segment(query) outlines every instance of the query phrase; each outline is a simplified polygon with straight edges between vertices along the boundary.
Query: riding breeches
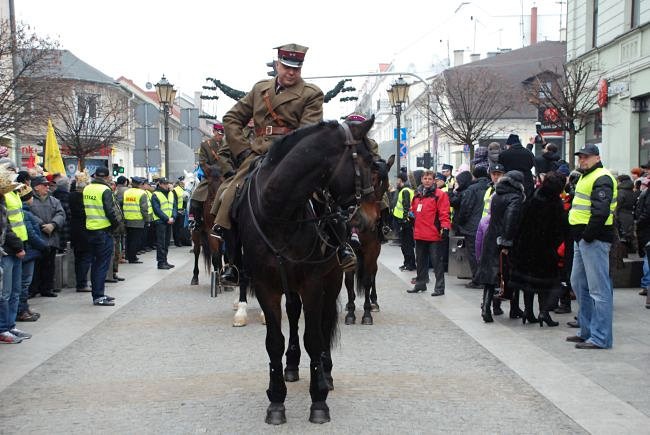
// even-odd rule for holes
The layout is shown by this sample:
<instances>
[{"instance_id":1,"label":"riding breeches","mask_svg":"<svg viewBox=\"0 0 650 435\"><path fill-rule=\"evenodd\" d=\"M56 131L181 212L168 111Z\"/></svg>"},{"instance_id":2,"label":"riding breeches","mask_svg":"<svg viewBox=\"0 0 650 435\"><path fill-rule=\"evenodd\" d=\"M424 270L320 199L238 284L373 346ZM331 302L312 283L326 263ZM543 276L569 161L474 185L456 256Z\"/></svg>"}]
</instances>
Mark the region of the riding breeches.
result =
<instances>
[{"instance_id":1,"label":"riding breeches","mask_svg":"<svg viewBox=\"0 0 650 435\"><path fill-rule=\"evenodd\" d=\"M232 180L232 178L224 181L219 187L217 191L210 210L210 215L216 216L220 207L224 193L230 184Z\"/></svg>"},{"instance_id":2,"label":"riding breeches","mask_svg":"<svg viewBox=\"0 0 650 435\"><path fill-rule=\"evenodd\" d=\"M239 167L237 173L233 176L225 190L221 196L221 203L218 209L215 220L215 224L226 229L231 229L232 226L230 216L230 210L234 201L237 188L243 184L245 178L249 171L250 166L253 160L257 158L259 154L251 153Z\"/></svg>"}]
</instances>

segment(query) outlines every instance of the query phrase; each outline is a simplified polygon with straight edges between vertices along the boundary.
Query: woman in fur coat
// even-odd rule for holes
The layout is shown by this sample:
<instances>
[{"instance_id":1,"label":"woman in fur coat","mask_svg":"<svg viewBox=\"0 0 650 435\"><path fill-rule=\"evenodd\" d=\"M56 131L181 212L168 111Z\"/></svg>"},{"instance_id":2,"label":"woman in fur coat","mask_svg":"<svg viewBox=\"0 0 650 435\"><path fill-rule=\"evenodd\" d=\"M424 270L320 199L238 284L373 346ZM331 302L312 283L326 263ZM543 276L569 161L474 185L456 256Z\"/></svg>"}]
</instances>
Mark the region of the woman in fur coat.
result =
<instances>
[{"instance_id":1,"label":"woman in fur coat","mask_svg":"<svg viewBox=\"0 0 650 435\"><path fill-rule=\"evenodd\" d=\"M509 171L498 181L495 187L495 193L491 200L490 209L490 221L483 240L481 255L475 281L484 286L482 310L482 317L485 323L492 322L491 304L496 288L499 284L500 260L501 253L507 254L514 244L519 230L520 217L524 200L523 175L520 171Z\"/></svg>"},{"instance_id":2,"label":"woman in fur coat","mask_svg":"<svg viewBox=\"0 0 650 435\"><path fill-rule=\"evenodd\" d=\"M524 311L523 322L540 323L541 327L545 322L549 326L556 326L559 324L553 321L548 313L553 307L547 306L557 300L550 294L551 290L559 288L559 258L557 250L564 239L568 227L560 195L565 183L565 176L553 171L547 173L541 184L523 206L521 223L511 255L509 284L512 288L524 290ZM537 292L540 312L539 318L534 316L532 306L535 292Z\"/></svg>"}]
</instances>

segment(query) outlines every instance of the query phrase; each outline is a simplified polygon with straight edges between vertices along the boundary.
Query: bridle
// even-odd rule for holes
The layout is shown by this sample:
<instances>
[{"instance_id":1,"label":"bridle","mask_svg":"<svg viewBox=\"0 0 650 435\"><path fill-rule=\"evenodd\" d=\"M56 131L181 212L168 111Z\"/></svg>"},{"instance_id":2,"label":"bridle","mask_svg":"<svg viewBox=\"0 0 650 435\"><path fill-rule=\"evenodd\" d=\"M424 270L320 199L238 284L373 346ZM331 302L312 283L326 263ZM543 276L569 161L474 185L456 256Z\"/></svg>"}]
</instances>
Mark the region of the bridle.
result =
<instances>
[{"instance_id":1,"label":"bridle","mask_svg":"<svg viewBox=\"0 0 650 435\"><path fill-rule=\"evenodd\" d=\"M339 219L350 221L361 205L361 200L364 196L374 192L374 188L371 184L364 186L363 179L358 161L359 157L356 146L361 143L365 143L363 139L358 140L354 138L347 122L341 125L345 138L344 146L350 148L354 171L355 193L342 200L335 200L327 187L318 192L314 192L314 199L323 205L325 213L320 216L316 214L313 203L309 204L308 210L313 216L308 218L291 220L267 217L267 219L289 225L296 225L304 223L312 223L316 226L317 237L314 244L307 254L301 258L294 258L286 255L286 248L278 249L264 233L256 217L251 200L252 195L251 186L257 179L261 165L256 166L251 175L246 192L248 208L254 227L264 242L278 259L282 269L284 268L284 262L316 264L327 262L336 255L336 249L339 245L334 245L327 241L324 229L327 224ZM319 239L326 247L334 248L331 254L319 260L307 260L312 256L319 244ZM343 152L326 185L330 185L332 180L338 173L345 161L347 152ZM355 206L350 206L346 213L338 210L339 204L345 204L354 199ZM259 190L255 188L256 203L261 203ZM282 275L287 274L283 269Z\"/></svg>"}]
</instances>

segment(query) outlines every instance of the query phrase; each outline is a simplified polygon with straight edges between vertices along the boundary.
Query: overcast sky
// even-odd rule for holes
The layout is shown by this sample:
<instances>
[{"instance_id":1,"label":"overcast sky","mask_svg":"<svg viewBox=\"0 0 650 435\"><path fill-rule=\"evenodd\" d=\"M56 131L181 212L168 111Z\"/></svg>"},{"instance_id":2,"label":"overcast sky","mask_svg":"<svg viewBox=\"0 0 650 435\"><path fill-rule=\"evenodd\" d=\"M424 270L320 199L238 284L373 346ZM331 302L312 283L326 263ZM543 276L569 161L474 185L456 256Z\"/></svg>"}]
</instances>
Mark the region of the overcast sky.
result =
<instances>
[{"instance_id":1,"label":"overcast sky","mask_svg":"<svg viewBox=\"0 0 650 435\"><path fill-rule=\"evenodd\" d=\"M380 63L394 62L400 71L410 67L424 76L433 64L446 61L448 51L459 49L484 54L499 48L518 48L522 46L522 11L524 39L528 42L530 6L537 5L539 17L539 40L559 40L560 11L564 28L566 20L566 3L555 0L478 0L466 2L455 0L403 0L394 2L329 0L320 2L303 2L176 0L63 0L15 0L17 20L30 24L39 35L52 37L82 60L113 77L125 76L144 88L147 82L156 83L163 74L183 93L191 95L206 84L205 77L213 77L236 89L248 91L255 82L266 77L266 63L272 59L275 46L291 42L309 46L302 77L375 72ZM326 118L335 118L354 109L354 103L331 102L325 106ZM220 93L220 99L210 109L221 117L235 102ZM327 93L339 79L322 79L313 81Z\"/></svg>"}]
</instances>

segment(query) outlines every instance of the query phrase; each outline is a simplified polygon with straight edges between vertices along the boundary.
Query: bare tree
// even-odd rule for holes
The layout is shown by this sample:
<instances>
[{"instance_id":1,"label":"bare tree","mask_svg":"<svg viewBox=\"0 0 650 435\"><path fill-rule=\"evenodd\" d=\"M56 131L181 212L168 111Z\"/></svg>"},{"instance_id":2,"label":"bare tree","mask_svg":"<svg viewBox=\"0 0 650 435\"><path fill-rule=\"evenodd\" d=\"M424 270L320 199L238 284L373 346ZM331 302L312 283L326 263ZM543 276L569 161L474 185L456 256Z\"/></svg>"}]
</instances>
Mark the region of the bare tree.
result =
<instances>
[{"instance_id":1,"label":"bare tree","mask_svg":"<svg viewBox=\"0 0 650 435\"><path fill-rule=\"evenodd\" d=\"M60 53L57 49L59 43L46 38L41 38L32 32L28 26L19 23L13 32L10 22L4 19L0 24L0 138L7 138L18 134L29 137L28 131L36 125L46 126L49 111L59 103L63 88L56 72L60 61Z\"/></svg>"},{"instance_id":2,"label":"bare tree","mask_svg":"<svg viewBox=\"0 0 650 435\"><path fill-rule=\"evenodd\" d=\"M590 119L597 105L597 83L591 64L580 61L574 61L563 65L562 70L553 72L547 71L536 76L527 86L529 102L537 107L544 115L544 123L557 129L568 133L569 156L573 156L575 152L575 136L589 125ZM575 166L575 160L570 157L569 162L572 170Z\"/></svg>"},{"instance_id":3,"label":"bare tree","mask_svg":"<svg viewBox=\"0 0 650 435\"><path fill-rule=\"evenodd\" d=\"M103 89L101 94L97 88L88 88L76 87L74 92L65 97L53 115L53 122L56 134L64 153L77 157L79 170L84 170L87 157L98 153L103 149L110 148L124 138L122 131L128 125L130 115L126 96L121 93L117 87L113 90Z\"/></svg>"},{"instance_id":4,"label":"bare tree","mask_svg":"<svg viewBox=\"0 0 650 435\"><path fill-rule=\"evenodd\" d=\"M470 144L470 162L474 157L473 144L477 143L479 139L489 139L500 131L495 128L495 124L513 105L513 92L506 82L488 68L472 67L453 68L445 71L434 79L430 87L430 101L427 105L431 121L445 135L458 144Z\"/></svg>"}]
</instances>

